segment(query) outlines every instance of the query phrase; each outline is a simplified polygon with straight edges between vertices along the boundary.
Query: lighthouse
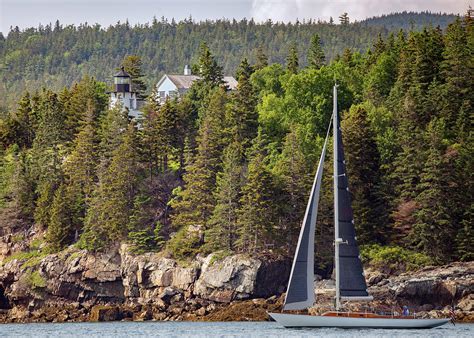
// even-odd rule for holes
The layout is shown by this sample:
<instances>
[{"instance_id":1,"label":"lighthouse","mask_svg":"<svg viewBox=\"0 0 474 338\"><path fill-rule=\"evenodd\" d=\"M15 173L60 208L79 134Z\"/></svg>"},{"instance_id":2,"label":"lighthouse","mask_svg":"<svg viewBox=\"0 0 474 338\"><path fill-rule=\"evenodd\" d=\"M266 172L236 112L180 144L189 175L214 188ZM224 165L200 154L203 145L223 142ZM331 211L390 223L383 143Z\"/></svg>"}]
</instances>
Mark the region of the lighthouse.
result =
<instances>
[{"instance_id":1,"label":"lighthouse","mask_svg":"<svg viewBox=\"0 0 474 338\"><path fill-rule=\"evenodd\" d=\"M139 109L142 102L137 96L137 92L133 92L132 82L131 76L125 71L123 65L120 71L114 75L114 91L110 91L110 108L120 105L124 109L128 110L129 114L132 118L136 118L142 115Z\"/></svg>"}]
</instances>

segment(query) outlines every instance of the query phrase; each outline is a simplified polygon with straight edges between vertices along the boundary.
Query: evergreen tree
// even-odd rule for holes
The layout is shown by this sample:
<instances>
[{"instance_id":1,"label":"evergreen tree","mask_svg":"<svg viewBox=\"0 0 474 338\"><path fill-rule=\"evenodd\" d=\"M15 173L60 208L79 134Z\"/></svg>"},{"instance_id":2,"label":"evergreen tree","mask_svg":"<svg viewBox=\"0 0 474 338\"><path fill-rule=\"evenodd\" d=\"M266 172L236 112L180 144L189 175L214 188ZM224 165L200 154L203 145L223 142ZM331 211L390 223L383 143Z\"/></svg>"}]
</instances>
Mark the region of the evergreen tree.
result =
<instances>
[{"instance_id":1,"label":"evergreen tree","mask_svg":"<svg viewBox=\"0 0 474 338\"><path fill-rule=\"evenodd\" d=\"M293 43L290 47L286 62L287 66L287 69L290 74L297 74L299 65L298 51L297 47L295 43Z\"/></svg>"},{"instance_id":2,"label":"evergreen tree","mask_svg":"<svg viewBox=\"0 0 474 338\"><path fill-rule=\"evenodd\" d=\"M255 140L250 152L249 159L248 172L246 178L246 182L242 189L241 206L238 213L238 230L239 238L236 244L240 252L250 252L254 253L266 249L268 245L273 244L274 240L272 236L275 234L274 213L272 198L272 188L273 184L271 175L266 166L266 154L263 136L259 133Z\"/></svg>"},{"instance_id":3,"label":"evergreen tree","mask_svg":"<svg viewBox=\"0 0 474 338\"><path fill-rule=\"evenodd\" d=\"M418 189L420 192L416 199L418 206L418 210L415 214L415 223L412 234L415 245L424 252L438 261L442 262L450 259L453 252L454 235L449 202L445 200L445 197L450 195L448 191L448 184L453 181L452 174L452 167L449 163L446 163L445 150L443 143L443 138L445 131L444 121L435 119L430 124L427 132L430 145L426 162L423 169Z\"/></svg>"},{"instance_id":4,"label":"evergreen tree","mask_svg":"<svg viewBox=\"0 0 474 338\"><path fill-rule=\"evenodd\" d=\"M174 212L173 221L174 227L178 229L190 225L196 225L205 226L211 215L215 205L215 201L213 195L216 179L216 174L221 168L221 157L224 146L226 142L225 127L225 113L227 100L225 91L221 88L217 88L212 92L209 105L202 120L198 135L198 147L196 156L193 160L186 168L186 173L183 178L185 186L178 196L179 199L173 203Z\"/></svg>"},{"instance_id":5,"label":"evergreen tree","mask_svg":"<svg viewBox=\"0 0 474 338\"><path fill-rule=\"evenodd\" d=\"M262 46L260 46L257 48L256 55L256 63L254 67L256 71L264 68L267 66L268 66L268 58L266 54L265 54Z\"/></svg>"},{"instance_id":6,"label":"evergreen tree","mask_svg":"<svg viewBox=\"0 0 474 338\"><path fill-rule=\"evenodd\" d=\"M357 106L353 106L342 122L341 126L346 155L347 169L354 212L354 219L357 230L357 236L360 243L365 244L376 242L384 242L387 236L387 228L386 224L387 216L383 201L380 195L380 158L375 137L367 117L367 112L363 107Z\"/></svg>"},{"instance_id":7,"label":"evergreen tree","mask_svg":"<svg viewBox=\"0 0 474 338\"><path fill-rule=\"evenodd\" d=\"M248 63L247 59L243 59L238 71L238 82L237 89L233 94L232 99L232 120L230 124L230 128L235 128L235 135L237 142L241 143L245 149L249 147L251 140L257 135L258 119L258 114L256 109L257 103L257 97L255 89L250 81L250 77L253 71L252 67Z\"/></svg>"},{"instance_id":8,"label":"evergreen tree","mask_svg":"<svg viewBox=\"0 0 474 338\"><path fill-rule=\"evenodd\" d=\"M311 174L307 166L306 159L297 134L296 128L292 128L293 130L286 135L281 155L274 167L273 171L279 180L282 187L282 191L281 195L282 203L276 203L283 206L279 209L285 227L284 234L288 241L289 248L297 242L297 238L306 207L308 192L311 187Z\"/></svg>"},{"instance_id":9,"label":"evergreen tree","mask_svg":"<svg viewBox=\"0 0 474 338\"><path fill-rule=\"evenodd\" d=\"M311 39L310 46L308 53L308 64L311 68L320 69L325 63L325 57L320 38L318 34L314 34Z\"/></svg>"},{"instance_id":10,"label":"evergreen tree","mask_svg":"<svg viewBox=\"0 0 474 338\"><path fill-rule=\"evenodd\" d=\"M131 77L131 89L136 92L137 92L139 97L143 99L146 95L147 87L144 79L145 77L142 70L143 64L140 56L136 55L128 55L122 60L122 65L124 69Z\"/></svg>"},{"instance_id":11,"label":"evergreen tree","mask_svg":"<svg viewBox=\"0 0 474 338\"><path fill-rule=\"evenodd\" d=\"M74 231L71 202L68 195L66 184L61 184L55 192L51 207L50 218L51 216L45 239L49 247L53 251L59 251L65 246L72 243L74 239Z\"/></svg>"},{"instance_id":12,"label":"evergreen tree","mask_svg":"<svg viewBox=\"0 0 474 338\"><path fill-rule=\"evenodd\" d=\"M346 13L344 13L339 16L339 20L341 25L348 25L350 21L349 18L348 13L344 12Z\"/></svg>"},{"instance_id":13,"label":"evergreen tree","mask_svg":"<svg viewBox=\"0 0 474 338\"><path fill-rule=\"evenodd\" d=\"M204 83L213 86L218 86L223 84L223 72L222 67L218 65L214 57L211 53L206 43L202 41L200 48L198 64L199 75Z\"/></svg>"},{"instance_id":14,"label":"evergreen tree","mask_svg":"<svg viewBox=\"0 0 474 338\"><path fill-rule=\"evenodd\" d=\"M240 195L243 182L242 147L238 142L232 142L224 151L223 158L222 171L217 175L215 196L216 204L211 218L209 221L209 229L206 234L206 244L209 249L214 250L219 250L234 251L237 238L237 228L238 212L240 205Z\"/></svg>"},{"instance_id":15,"label":"evergreen tree","mask_svg":"<svg viewBox=\"0 0 474 338\"><path fill-rule=\"evenodd\" d=\"M108 243L126 238L128 227L133 210L135 197L139 180L138 155L136 147L137 143L135 127L131 124L129 124L126 131L123 135L121 144L113 151L110 165L99 176L99 184L93 198L92 204L87 212L85 226L85 230L81 238L83 247L96 250L103 249L107 243Z\"/></svg>"},{"instance_id":16,"label":"evergreen tree","mask_svg":"<svg viewBox=\"0 0 474 338\"><path fill-rule=\"evenodd\" d=\"M474 68L472 57L472 52L467 43L467 38L465 28L458 17L453 23L449 25L444 36L445 48L443 52L444 59L441 65L441 71L444 77L445 81L443 93L443 99L442 115L450 129L456 125L456 117L464 105L471 105L474 100L474 96L469 88L473 88ZM454 133L459 132L457 127ZM466 120L470 120L468 116Z\"/></svg>"},{"instance_id":17,"label":"evergreen tree","mask_svg":"<svg viewBox=\"0 0 474 338\"><path fill-rule=\"evenodd\" d=\"M474 213L474 204L471 204L465 212L464 219L462 220L461 227L457 235L456 240L456 253L458 258L462 261L470 261L474 260L474 253L472 249L474 246L474 227L473 229L474 219L473 215Z\"/></svg>"}]
</instances>

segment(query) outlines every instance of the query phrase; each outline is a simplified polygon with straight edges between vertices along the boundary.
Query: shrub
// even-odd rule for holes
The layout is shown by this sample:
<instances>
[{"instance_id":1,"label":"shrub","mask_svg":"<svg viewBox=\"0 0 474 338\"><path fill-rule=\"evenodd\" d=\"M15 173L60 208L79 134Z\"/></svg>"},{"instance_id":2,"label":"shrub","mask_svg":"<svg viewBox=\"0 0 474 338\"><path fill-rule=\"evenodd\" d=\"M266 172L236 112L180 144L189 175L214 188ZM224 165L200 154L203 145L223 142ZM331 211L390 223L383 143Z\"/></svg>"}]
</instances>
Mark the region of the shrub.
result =
<instances>
[{"instance_id":1,"label":"shrub","mask_svg":"<svg viewBox=\"0 0 474 338\"><path fill-rule=\"evenodd\" d=\"M377 244L361 246L361 257L364 262L373 267L390 273L416 270L425 266L434 264L434 261L428 256L424 254L415 252L398 246L381 246Z\"/></svg>"}]
</instances>

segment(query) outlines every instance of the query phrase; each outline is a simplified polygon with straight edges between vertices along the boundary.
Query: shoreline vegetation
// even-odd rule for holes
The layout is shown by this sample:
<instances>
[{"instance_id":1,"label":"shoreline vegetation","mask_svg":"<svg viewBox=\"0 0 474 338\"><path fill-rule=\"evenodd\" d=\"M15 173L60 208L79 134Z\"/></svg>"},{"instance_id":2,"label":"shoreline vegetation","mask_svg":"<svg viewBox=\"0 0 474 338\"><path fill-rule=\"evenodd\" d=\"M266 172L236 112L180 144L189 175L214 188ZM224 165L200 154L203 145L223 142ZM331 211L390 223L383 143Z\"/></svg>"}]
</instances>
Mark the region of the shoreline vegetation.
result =
<instances>
[{"instance_id":1,"label":"shoreline vegetation","mask_svg":"<svg viewBox=\"0 0 474 338\"><path fill-rule=\"evenodd\" d=\"M474 251L473 138L471 119L474 112L474 19L470 10L464 17L454 17L446 26L387 31L343 21L339 24L289 24L267 23L269 35L273 28L289 33L283 42L276 35L269 46L259 42L249 30L245 40L239 33L227 41L220 38L225 22L200 24L158 24L162 29L209 28L226 47L204 42L191 33L175 59L192 63L193 74L201 76L184 95L160 101L148 75L154 57L172 43L159 41L131 55L123 54L106 68L90 44L97 35L112 34L103 46L117 52L117 35L122 43L139 38L138 31L157 32L159 28L129 27L123 23L107 30L90 27L54 27L13 32L0 40L1 76L10 83L17 105L4 104L0 110L0 317L2 321L69 321L96 318L147 320L208 319L259 318L265 309L277 310L282 299L311 183L331 114L331 88L337 80L343 139L358 241L371 288L382 308L408 304L421 313L440 316L454 301L461 320L473 321L472 284ZM316 233L315 269L323 290L328 290L333 267L332 162L326 161ZM132 88L147 100L141 118L133 120L121 106L109 107L108 85L98 79L112 78L113 68L122 66L132 78ZM50 51L68 49L79 37L87 47L53 58ZM224 71L236 71L237 89L229 90L223 82ZM222 52L248 44L250 48L228 61ZM40 85L25 91L22 83L37 71ZM55 75L58 70L58 82L44 81L44 73ZM335 40L347 45L328 53ZM357 38L364 42L350 48L348 41ZM306 37L304 45L296 38L298 31ZM323 293L318 296L330 305L330 297ZM400 28L407 28L408 13L404 18ZM24 52L14 50L14 45L25 46ZM311 29L322 28L321 35Z\"/></svg>"}]
</instances>

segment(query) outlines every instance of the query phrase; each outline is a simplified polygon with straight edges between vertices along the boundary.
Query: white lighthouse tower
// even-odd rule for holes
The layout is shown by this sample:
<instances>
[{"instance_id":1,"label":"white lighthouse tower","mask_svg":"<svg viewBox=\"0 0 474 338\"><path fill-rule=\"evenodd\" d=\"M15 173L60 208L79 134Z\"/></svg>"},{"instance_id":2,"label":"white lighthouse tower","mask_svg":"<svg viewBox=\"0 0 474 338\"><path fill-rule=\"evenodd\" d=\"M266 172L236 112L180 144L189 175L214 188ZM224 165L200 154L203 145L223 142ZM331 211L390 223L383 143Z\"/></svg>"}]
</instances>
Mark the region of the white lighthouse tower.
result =
<instances>
[{"instance_id":1,"label":"white lighthouse tower","mask_svg":"<svg viewBox=\"0 0 474 338\"><path fill-rule=\"evenodd\" d=\"M136 118L140 116L141 112L139 111L141 100L137 96L137 92L132 91L131 84L131 76L126 72L122 66L120 71L114 75L114 91L110 92L110 107L114 107L119 103L123 108L128 110L129 114L132 118Z\"/></svg>"}]
</instances>

